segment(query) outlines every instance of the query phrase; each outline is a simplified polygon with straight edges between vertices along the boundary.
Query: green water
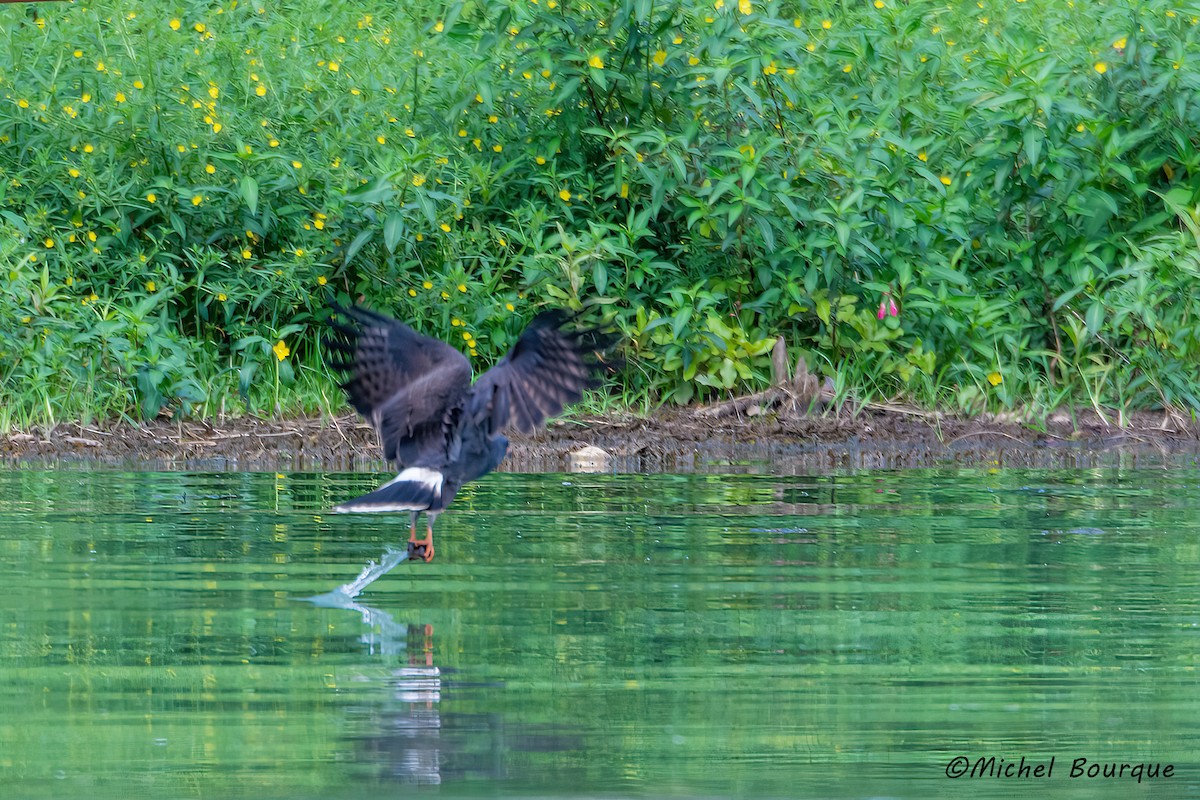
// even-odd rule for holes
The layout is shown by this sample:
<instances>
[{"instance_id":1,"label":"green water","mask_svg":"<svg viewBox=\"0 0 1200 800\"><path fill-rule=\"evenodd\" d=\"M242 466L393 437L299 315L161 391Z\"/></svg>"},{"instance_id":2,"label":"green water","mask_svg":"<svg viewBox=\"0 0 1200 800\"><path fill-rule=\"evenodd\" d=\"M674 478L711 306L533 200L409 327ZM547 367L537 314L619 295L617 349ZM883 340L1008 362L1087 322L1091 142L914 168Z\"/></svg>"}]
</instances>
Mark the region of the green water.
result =
<instances>
[{"instance_id":1,"label":"green water","mask_svg":"<svg viewBox=\"0 0 1200 800\"><path fill-rule=\"evenodd\" d=\"M410 796L779 797L1200 797L1200 475L1194 469L1078 471L945 470L783 477L761 475L607 476L498 474L468 488L439 522L435 563L402 563L343 609L298 600L337 588L406 536L407 519L324 514L333 503L376 486L376 476L347 474L210 474L0 470L0 798L366 798ZM1051 778L946 778L945 767L955 755L1057 763ZM1067 777L1073 758L1174 765L1174 777L1152 781Z\"/></svg>"}]
</instances>

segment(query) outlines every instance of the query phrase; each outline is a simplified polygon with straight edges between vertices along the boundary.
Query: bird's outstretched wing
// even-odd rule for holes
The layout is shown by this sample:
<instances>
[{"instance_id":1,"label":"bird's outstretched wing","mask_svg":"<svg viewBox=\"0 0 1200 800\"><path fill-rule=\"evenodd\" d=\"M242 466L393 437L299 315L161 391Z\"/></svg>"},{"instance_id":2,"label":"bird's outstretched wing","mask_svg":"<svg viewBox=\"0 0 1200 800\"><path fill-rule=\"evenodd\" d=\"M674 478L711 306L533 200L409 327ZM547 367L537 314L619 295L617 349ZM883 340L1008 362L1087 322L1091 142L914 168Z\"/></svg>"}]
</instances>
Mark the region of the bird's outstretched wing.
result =
<instances>
[{"instance_id":1,"label":"bird's outstretched wing","mask_svg":"<svg viewBox=\"0 0 1200 800\"><path fill-rule=\"evenodd\" d=\"M325 341L330 355L329 366L343 375L342 387L351 403L376 429L387 459L403 466L433 448L445 447L446 438L470 386L471 370L466 357L444 342L419 334L408 326L381 314L356 306L347 309L333 305L339 316L330 321L336 334Z\"/></svg>"},{"instance_id":2,"label":"bird's outstretched wing","mask_svg":"<svg viewBox=\"0 0 1200 800\"><path fill-rule=\"evenodd\" d=\"M565 406L580 400L584 390L595 385L592 366L586 360L590 349L585 343L587 333L570 333L561 328L567 317L557 310L538 315L522 334L515 345L496 365L479 377L471 389L468 410L470 417L497 433L511 427L527 433L532 431L547 418L559 414Z\"/></svg>"}]
</instances>

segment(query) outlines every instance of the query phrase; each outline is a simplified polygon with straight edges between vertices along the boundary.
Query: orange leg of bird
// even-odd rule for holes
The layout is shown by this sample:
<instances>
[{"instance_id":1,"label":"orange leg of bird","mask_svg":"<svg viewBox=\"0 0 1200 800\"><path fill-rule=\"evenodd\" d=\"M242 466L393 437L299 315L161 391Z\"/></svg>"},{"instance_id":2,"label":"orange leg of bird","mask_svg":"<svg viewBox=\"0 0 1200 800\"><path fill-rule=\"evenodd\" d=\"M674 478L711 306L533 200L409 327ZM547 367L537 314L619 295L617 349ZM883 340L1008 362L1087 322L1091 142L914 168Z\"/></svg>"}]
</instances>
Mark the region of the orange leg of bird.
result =
<instances>
[{"instance_id":1,"label":"orange leg of bird","mask_svg":"<svg viewBox=\"0 0 1200 800\"><path fill-rule=\"evenodd\" d=\"M416 540L416 514L413 515L413 523L410 531L409 548L410 555L420 555L427 563L433 560L434 554L432 520L427 511L427 534L425 539L421 540Z\"/></svg>"}]
</instances>

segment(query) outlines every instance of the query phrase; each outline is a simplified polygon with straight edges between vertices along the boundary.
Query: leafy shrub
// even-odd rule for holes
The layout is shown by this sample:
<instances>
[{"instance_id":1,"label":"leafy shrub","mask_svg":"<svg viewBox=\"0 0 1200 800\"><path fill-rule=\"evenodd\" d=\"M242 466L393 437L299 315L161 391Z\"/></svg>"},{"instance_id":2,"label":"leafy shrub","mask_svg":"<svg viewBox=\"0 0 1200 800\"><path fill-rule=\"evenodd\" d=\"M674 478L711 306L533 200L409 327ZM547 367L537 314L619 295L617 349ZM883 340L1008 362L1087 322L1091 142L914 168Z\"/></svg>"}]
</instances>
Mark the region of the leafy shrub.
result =
<instances>
[{"instance_id":1,"label":"leafy shrub","mask_svg":"<svg viewBox=\"0 0 1200 800\"><path fill-rule=\"evenodd\" d=\"M640 0L485 2L395 7L386 18L336 4L302 4L277 17L258 3L134 9L101 3L2 10L8 46L0 56L1 252L0 371L10 402L6 426L87 414L152 416L165 406L191 413L301 411L337 402L320 365L319 330L329 296L361 298L460 344L482 367L505 351L536 307L549 302L599 314L629 334L628 392L684 402L758 387L766 379L766 352L777 334L859 396L896 396L971 410L1024 405L1196 406L1195 290L1200 19L1164 0L1086 8L1053 0L962 5L876 0L863 4L724 1L659 5ZM885 298L897 303L898 317L875 312Z\"/></svg>"}]
</instances>

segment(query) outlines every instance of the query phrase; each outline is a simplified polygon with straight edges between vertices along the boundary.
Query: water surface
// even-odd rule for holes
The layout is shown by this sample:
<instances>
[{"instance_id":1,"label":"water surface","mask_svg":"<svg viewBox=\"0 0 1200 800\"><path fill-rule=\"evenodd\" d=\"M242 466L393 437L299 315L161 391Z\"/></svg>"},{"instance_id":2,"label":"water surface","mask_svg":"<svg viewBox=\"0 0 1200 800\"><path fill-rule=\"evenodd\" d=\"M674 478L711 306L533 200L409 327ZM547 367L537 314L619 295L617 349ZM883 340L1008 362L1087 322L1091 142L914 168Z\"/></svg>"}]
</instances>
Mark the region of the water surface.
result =
<instances>
[{"instance_id":1,"label":"water surface","mask_svg":"<svg viewBox=\"0 0 1200 800\"><path fill-rule=\"evenodd\" d=\"M0 480L0 798L366 798L406 796L785 797L1200 797L1200 680L1200 476L1193 469L1091 471L924 470L787 477L760 475L493 475L466 489L439 522L435 563L403 563L340 609L300 601L343 585L407 536L407 517L327 515L331 504L377 485L364 474L213 474L8 470ZM957 755L1057 763L1050 779L946 778L946 765ZM1151 782L1067 777L1076 759L1174 764L1175 777Z\"/></svg>"}]
</instances>

